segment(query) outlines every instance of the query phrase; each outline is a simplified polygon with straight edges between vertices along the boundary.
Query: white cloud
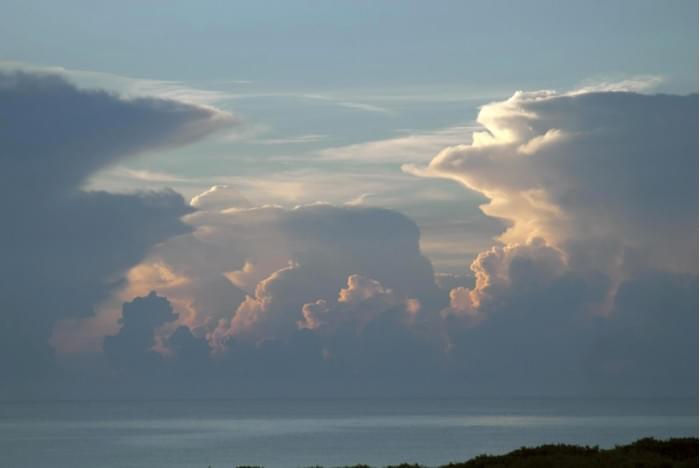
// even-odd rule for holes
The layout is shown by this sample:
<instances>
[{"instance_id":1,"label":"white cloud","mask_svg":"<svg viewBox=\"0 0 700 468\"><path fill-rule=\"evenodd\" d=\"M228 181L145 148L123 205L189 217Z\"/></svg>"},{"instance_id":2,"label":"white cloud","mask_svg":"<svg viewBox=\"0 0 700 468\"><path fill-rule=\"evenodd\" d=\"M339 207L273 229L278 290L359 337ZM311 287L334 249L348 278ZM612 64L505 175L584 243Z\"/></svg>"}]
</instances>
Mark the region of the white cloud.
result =
<instances>
[{"instance_id":1,"label":"white cloud","mask_svg":"<svg viewBox=\"0 0 700 468\"><path fill-rule=\"evenodd\" d=\"M302 310L303 319L296 322L300 329L320 330L325 333L336 332L341 328L353 330L360 330L371 322L378 319L384 314L389 313L397 307L408 324L421 311L421 304L419 300L414 298L402 298L392 290L384 287L380 282L358 274L352 274L347 279L347 285L339 291L337 299L333 303L325 299L321 299L303 305Z\"/></svg>"},{"instance_id":2,"label":"white cloud","mask_svg":"<svg viewBox=\"0 0 700 468\"><path fill-rule=\"evenodd\" d=\"M472 131L479 127L463 125L451 127L430 132L413 133L393 138L324 149L319 152L320 157L325 160L342 161L353 161L365 163L374 163L381 164L389 162L427 162L431 156L446 146L456 144L469 139Z\"/></svg>"},{"instance_id":3,"label":"white cloud","mask_svg":"<svg viewBox=\"0 0 700 468\"><path fill-rule=\"evenodd\" d=\"M249 208L253 206L236 188L226 185L214 185L204 192L197 195L190 200L190 205L196 208L206 210L220 210L230 208Z\"/></svg>"},{"instance_id":4,"label":"white cloud","mask_svg":"<svg viewBox=\"0 0 700 468\"><path fill-rule=\"evenodd\" d=\"M628 77L623 79L607 79L590 80L567 94L573 95L597 92L635 92L637 93L648 92L659 86L664 81L664 77L653 75L640 75Z\"/></svg>"},{"instance_id":5,"label":"white cloud","mask_svg":"<svg viewBox=\"0 0 700 468\"><path fill-rule=\"evenodd\" d=\"M186 178L163 172L152 171L144 169L133 169L123 166L118 166L111 169L111 173L118 177L122 177L135 180L142 182L161 182L166 183L187 182Z\"/></svg>"},{"instance_id":6,"label":"white cloud","mask_svg":"<svg viewBox=\"0 0 700 468\"><path fill-rule=\"evenodd\" d=\"M211 107L224 100L232 98L234 94L213 90L198 88L179 81L137 78L91 70L72 69L59 66L45 66L13 61L0 61L0 70L10 71L19 70L24 70L32 73L62 76L81 87L91 89L99 88L112 90L127 98L146 97L155 97L172 100L205 107Z\"/></svg>"},{"instance_id":7,"label":"white cloud","mask_svg":"<svg viewBox=\"0 0 700 468\"><path fill-rule=\"evenodd\" d=\"M251 143L263 145L281 145L298 144L313 143L321 141L326 138L326 135L318 134L303 134L305 135L289 136L291 137L274 138L260 139L251 141Z\"/></svg>"},{"instance_id":8,"label":"white cloud","mask_svg":"<svg viewBox=\"0 0 700 468\"><path fill-rule=\"evenodd\" d=\"M696 263L688 253L697 252L695 192L698 186L692 168L697 168L697 130L696 97L652 96L630 93L592 92L556 93L552 91L516 92L510 99L485 105L477 118L485 130L474 133L471 144L461 144L441 150L426 167L408 163L402 167L405 172L420 176L453 179L490 199L481 209L487 215L508 220L512 224L499 239L507 244L526 244L536 237L544 238L549 244L560 247L577 260L596 258L596 268L619 269L614 256L604 259L584 252L601 243L617 245L618 255L624 255L624 268L637 268L641 263L678 271L697 271Z\"/></svg>"}]
</instances>

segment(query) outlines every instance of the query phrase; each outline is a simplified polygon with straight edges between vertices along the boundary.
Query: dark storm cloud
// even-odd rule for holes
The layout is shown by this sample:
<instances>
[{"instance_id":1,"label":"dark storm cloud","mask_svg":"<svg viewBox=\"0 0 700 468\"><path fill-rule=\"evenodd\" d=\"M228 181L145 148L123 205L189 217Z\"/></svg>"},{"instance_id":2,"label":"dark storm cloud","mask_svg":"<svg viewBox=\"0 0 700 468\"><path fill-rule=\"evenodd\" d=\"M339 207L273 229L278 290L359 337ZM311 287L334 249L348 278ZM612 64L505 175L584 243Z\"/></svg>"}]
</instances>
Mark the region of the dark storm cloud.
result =
<instances>
[{"instance_id":1,"label":"dark storm cloud","mask_svg":"<svg viewBox=\"0 0 700 468\"><path fill-rule=\"evenodd\" d=\"M265 395L324 393L386 392L396 390L398 385L419 386L425 394L431 385L426 376L436 374L440 366L441 342L433 327L439 311L448 304L447 294L434 284L431 263L420 254L418 229L413 221L398 213L385 209L316 205L287 209L272 207L194 213L188 217L200 234L190 234L168 241L153 252L157 261L168 265L175 277L187 278L160 295L189 299L203 319L225 313L219 322L188 318L191 328L182 326L162 340L167 350L163 360L145 373L140 365L147 359L134 359L129 378L106 379L94 387L100 395L109 394L111 386L135 396L140 393L198 396ZM229 270L240 268L234 278L242 287L247 285L246 275L254 276L259 265L265 270L246 297L232 293L241 289L228 281L228 290L216 280ZM318 301L328 305L324 317L318 317L318 328L311 329L304 323L307 308ZM266 255L278 256L286 266L276 270ZM247 260L253 260L253 268L241 268ZM157 331L149 327L148 337Z\"/></svg>"},{"instance_id":2,"label":"dark storm cloud","mask_svg":"<svg viewBox=\"0 0 700 468\"><path fill-rule=\"evenodd\" d=\"M2 144L2 171L0 175L3 189L17 197L40 197L77 188L89 175L121 158L157 147L178 145L196 140L232 122L232 117L225 113L168 100L146 98L124 99L105 91L79 89L56 75L19 72L0 74L0 99L3 124L0 128L0 140Z\"/></svg>"},{"instance_id":3,"label":"dark storm cloud","mask_svg":"<svg viewBox=\"0 0 700 468\"><path fill-rule=\"evenodd\" d=\"M156 346L155 330L159 327L177 319L168 300L152 291L148 296L136 298L132 301L123 305L121 318L119 321L121 328L117 334L105 337L104 344L104 354L106 359L115 363L118 368L128 368L132 369L141 366L148 367L152 366L162 359L162 356L153 350ZM174 339L180 344L184 338L181 332Z\"/></svg>"},{"instance_id":4,"label":"dark storm cloud","mask_svg":"<svg viewBox=\"0 0 700 468\"><path fill-rule=\"evenodd\" d=\"M402 214L384 209L316 204L289 209L272 206L255 207L232 187L211 188L188 205L173 191L124 195L79 190L88 175L124 156L149 149L192 141L232 120L218 111L154 99L124 100L110 94L77 89L55 77L16 74L0 79L0 118L12 122L3 135L0 206L7 221L0 235L5 260L0 266L0 365L14 385L0 385L0 395L17 395L40 387L40 376L57 378L48 388L56 395L111 397L370 394L529 395L692 395L697 393L697 201L697 97L645 96L629 93L519 93L509 100L483 107L479 120L487 129L475 135L473 143L443 150L427 169L412 172L455 179L490 198L486 213L510 221L510 228L492 248L480 253L464 276L436 275L420 249L418 226ZM87 316L118 287L126 296L118 331L104 338L104 352L76 371L54 367L47 334L58 318ZM123 276L133 266L140 274Z\"/></svg>"},{"instance_id":5,"label":"dark storm cloud","mask_svg":"<svg viewBox=\"0 0 700 468\"><path fill-rule=\"evenodd\" d=\"M52 351L48 343L52 324L60 318L93 314L95 305L106 297L111 288L120 283L122 272L140 260L155 243L191 229L180 221L181 216L191 211L180 195L170 191L122 195L79 190L89 175L127 156L154 148L182 144L197 139L233 121L230 116L217 111L158 99L123 99L107 92L78 89L58 76L17 72L0 74L0 211L4 221L0 236L2 259L0 266L0 369L3 375L0 396L17 389L32 390L52 366Z\"/></svg>"},{"instance_id":6,"label":"dark storm cloud","mask_svg":"<svg viewBox=\"0 0 700 468\"><path fill-rule=\"evenodd\" d=\"M480 254L471 266L476 278L475 286L453 288L450 294L451 306L443 312L456 326L449 328L455 373L480 391L513 390L512 381L522 393L593 392L625 394L697 394L697 361L698 129L697 96L644 95L630 92L577 92L561 94L546 91L515 93L510 99L483 106L477 118L485 130L475 134L472 143L444 149L426 168L404 167L417 175L451 178L491 199L482 208L486 214L508 220L512 225L499 239L504 243Z\"/></svg>"},{"instance_id":7,"label":"dark storm cloud","mask_svg":"<svg viewBox=\"0 0 700 468\"><path fill-rule=\"evenodd\" d=\"M688 395L698 394L698 279L696 275L648 272L623 283L616 295L612 321L601 326L592 348L587 356L587 365L598 390L613 394L622 391L640 395L651 393L659 395L674 395L681 389Z\"/></svg>"}]
</instances>

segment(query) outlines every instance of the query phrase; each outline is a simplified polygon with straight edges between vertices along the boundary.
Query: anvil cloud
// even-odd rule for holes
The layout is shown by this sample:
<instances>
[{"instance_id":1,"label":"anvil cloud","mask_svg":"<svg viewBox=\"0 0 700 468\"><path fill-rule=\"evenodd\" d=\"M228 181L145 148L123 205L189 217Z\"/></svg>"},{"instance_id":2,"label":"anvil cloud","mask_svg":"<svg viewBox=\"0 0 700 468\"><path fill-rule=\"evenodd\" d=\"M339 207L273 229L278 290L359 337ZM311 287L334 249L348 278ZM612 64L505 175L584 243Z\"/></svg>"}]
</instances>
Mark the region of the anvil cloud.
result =
<instances>
[{"instance_id":1,"label":"anvil cloud","mask_svg":"<svg viewBox=\"0 0 700 468\"><path fill-rule=\"evenodd\" d=\"M118 194L82 189L88 176L140 152L176 148L238 123L234 117L215 108L156 98L125 99L105 92L80 89L53 75L21 73L0 75L0 118L9 125L0 128L1 204L7 224L0 234L5 261L0 266L0 362L3 374L0 397L34 392L39 396L212 396L279 394L543 394L688 395L697 393L697 203L698 135L697 96L650 95L597 89L573 93L523 92L482 107L471 142L443 149L426 166L404 165L406 173L454 180L487 198L483 213L506 221L508 228L459 275L438 274L420 248L420 229L407 215L386 208L318 203L292 207L257 205L234 187L215 185L187 202L176 191Z\"/></svg>"}]
</instances>

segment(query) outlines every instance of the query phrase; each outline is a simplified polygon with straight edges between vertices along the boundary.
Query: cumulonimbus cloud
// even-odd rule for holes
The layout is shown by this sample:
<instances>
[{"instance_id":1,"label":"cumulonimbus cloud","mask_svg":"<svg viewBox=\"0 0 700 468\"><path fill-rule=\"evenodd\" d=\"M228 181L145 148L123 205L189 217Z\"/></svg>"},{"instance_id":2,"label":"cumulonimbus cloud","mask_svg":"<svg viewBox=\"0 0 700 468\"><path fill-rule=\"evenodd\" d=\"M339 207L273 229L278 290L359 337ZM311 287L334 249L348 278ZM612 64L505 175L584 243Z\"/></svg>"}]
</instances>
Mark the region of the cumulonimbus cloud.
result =
<instances>
[{"instance_id":1,"label":"cumulonimbus cloud","mask_svg":"<svg viewBox=\"0 0 700 468\"><path fill-rule=\"evenodd\" d=\"M561 94L550 91L516 93L509 99L484 106L477 117L484 130L474 133L472 142L443 149L427 166L403 165L403 171L419 176L452 179L489 198L482 210L487 215L504 219L511 224L493 248L478 255L470 267L476 278L475 285L452 288L449 307L442 312L446 319L468 327L449 333L453 354L474 380L506 381L515 377L521 368L536 369L539 382L549 381L553 389L565 383L612 392L631 387L622 375L641 383L644 391L685 388L685 392L697 391L697 355L688 351L697 345L697 335L681 331L697 327L697 300L691 298L697 289L698 96L646 95L596 89ZM647 300L635 318L631 310L630 294L641 294L640 281L648 286ZM634 358L624 350L628 345L653 349L655 366L646 366L641 352ZM616 330L613 344L607 341L609 353L593 352L593 342L610 339L611 330ZM633 336L633 321L642 317L648 325L642 336ZM651 377L656 373L667 373L673 368L676 376L662 382ZM667 325L670 316L686 325L677 328ZM546 349L561 351L558 359L548 355ZM489 354L481 361L469 356ZM588 370L577 374L571 368Z\"/></svg>"},{"instance_id":2,"label":"cumulonimbus cloud","mask_svg":"<svg viewBox=\"0 0 700 468\"><path fill-rule=\"evenodd\" d=\"M697 269L687 257L696 257L697 225L697 97L655 96L618 92L518 93L509 100L484 106L478 120L484 127L469 143L444 149L426 167L404 166L412 174L454 179L489 198L483 212L506 220L510 226L492 247L480 253L464 276L437 275L419 247L419 228L396 210L316 204L295 207L255 206L232 187L217 186L194 198L189 206L174 192L121 195L79 190L87 175L133 152L190 141L233 121L211 109L157 100L126 101L113 95L80 91L59 80L16 75L0 93L13 103L14 112L57 113L37 116L37 122L59 122L62 98L78 107L76 118L103 138L81 142L78 121L61 131L49 132L31 151L29 116L13 135L6 162L16 175L3 189L3 203L18 222L0 235L3 245L16 247L1 271L3 317L11 325L2 329L2 356L14 356L15 349L32 350L32 362L10 358L8 376L39 368L51 326L60 318L90 315L101 303L112 326L93 339L92 360L78 381L94 383L95 389L69 387L76 392L130 391L193 396L245 394L329 392L364 393L392 391L443 394L525 393L686 394L697 393ZM74 319L55 328L54 345L80 342L81 322ZM126 122L154 127L109 131L126 114L139 116ZM44 93L50 109L28 104ZM48 183L29 187L31 173Z\"/></svg>"},{"instance_id":3,"label":"cumulonimbus cloud","mask_svg":"<svg viewBox=\"0 0 700 468\"><path fill-rule=\"evenodd\" d=\"M138 262L154 244L191 229L179 219L192 210L177 193L170 191L123 194L81 190L82 183L94 172L139 152L189 143L235 122L232 116L214 109L185 104L175 101L148 98L126 99L104 91L80 89L56 75L25 72L4 73L0 74L0 191L0 207L7 222L0 233L0 247L3 259L0 265L0 367L4 372L0 395L10 391L40 391L36 380L50 371L54 363L49 341L52 326L58 319L86 316L119 285L124 272Z\"/></svg>"},{"instance_id":4,"label":"cumulonimbus cloud","mask_svg":"<svg viewBox=\"0 0 700 468\"><path fill-rule=\"evenodd\" d=\"M464 276L435 275L419 248L417 225L397 212L373 208L317 204L292 208L252 205L235 190L218 186L194 198L198 211L185 217L193 231L158 245L144 262L132 269L120 297L128 301L155 288L168 297L180 318L148 333L160 333L171 381L185 386L176 375L192 364L221 391L259 392L262 387L349 389L352 382L363 382L359 392L388 388L424 389L422 382L430 381L433 392L555 394L692 394L696 387L697 361L690 352L697 340L697 299L697 275L683 258L683 250L697 234L695 201L684 196L697 188L697 179L682 172L696 167L693 138L698 135L686 122L698 118L689 104L695 97L649 96L618 92L558 94L543 92L517 94L509 100L483 107L479 120L485 128L470 144L443 149L426 168L406 167L413 174L452 178L488 197L485 213L504 218L511 225L491 248L479 253ZM642 318L644 327L632 325Z\"/></svg>"},{"instance_id":5,"label":"cumulonimbus cloud","mask_svg":"<svg viewBox=\"0 0 700 468\"><path fill-rule=\"evenodd\" d=\"M617 92L583 92L559 94L550 91L517 93L507 100L486 105L480 111L478 121L485 129L474 134L472 143L445 148L426 166L404 165L404 171L420 176L449 178L485 195L490 201L481 207L487 215L505 219L512 225L499 239L505 243L525 244L538 237L564 250L572 262L592 262L596 268L637 268L646 263L672 271L697 271L697 149L697 96L647 95Z\"/></svg>"},{"instance_id":6,"label":"cumulonimbus cloud","mask_svg":"<svg viewBox=\"0 0 700 468\"><path fill-rule=\"evenodd\" d=\"M212 205L206 200L214 191L210 190L196 199L202 209L184 218L193 229L191 234L175 238L155 248L147 260L133 270L152 274L129 274L135 281L126 285L121 297L125 300L153 289L168 295L185 323L205 334L211 333L213 346L232 336L255 340L275 338L295 332L305 303L321 299L334 301L352 274L372 278L405 299L411 298L440 307L447 304L446 295L436 286L430 262L419 252L419 230L413 221L394 211L376 208L337 206L318 204L288 208L269 206L246 208L222 208L219 204ZM236 205L240 195L236 194L230 202Z\"/></svg>"}]
</instances>

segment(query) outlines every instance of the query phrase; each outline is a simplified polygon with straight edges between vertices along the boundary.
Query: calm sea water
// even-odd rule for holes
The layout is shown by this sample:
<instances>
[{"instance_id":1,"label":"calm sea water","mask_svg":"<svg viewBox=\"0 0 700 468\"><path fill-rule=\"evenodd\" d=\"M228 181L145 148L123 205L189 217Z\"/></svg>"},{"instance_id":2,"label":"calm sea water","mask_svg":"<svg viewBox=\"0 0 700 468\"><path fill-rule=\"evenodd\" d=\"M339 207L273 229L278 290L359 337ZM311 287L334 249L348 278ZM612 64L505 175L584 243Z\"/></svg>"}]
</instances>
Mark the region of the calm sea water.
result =
<instances>
[{"instance_id":1,"label":"calm sea water","mask_svg":"<svg viewBox=\"0 0 700 468\"><path fill-rule=\"evenodd\" d=\"M248 400L218 401L78 402L0 403L0 466L4 468L157 467L232 467L245 464L263 465L270 468L306 466L320 464L331 466L362 462L377 465L410 461L432 465L466 459L482 453L501 453L526 445L559 442L611 446L645 437L698 436L698 400L619 400L527 399L490 400L474 399L332 399Z\"/></svg>"}]
</instances>

